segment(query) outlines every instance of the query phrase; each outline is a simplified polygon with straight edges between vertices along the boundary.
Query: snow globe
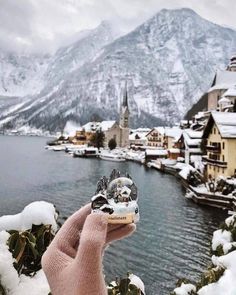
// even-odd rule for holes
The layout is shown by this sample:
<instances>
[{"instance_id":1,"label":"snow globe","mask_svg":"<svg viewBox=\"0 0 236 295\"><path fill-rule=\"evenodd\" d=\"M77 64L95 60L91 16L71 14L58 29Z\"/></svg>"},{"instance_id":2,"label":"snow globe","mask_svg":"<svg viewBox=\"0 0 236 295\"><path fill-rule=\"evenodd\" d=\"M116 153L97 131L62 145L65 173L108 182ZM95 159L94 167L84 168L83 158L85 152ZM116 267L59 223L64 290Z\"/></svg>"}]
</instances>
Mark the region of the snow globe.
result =
<instances>
[{"instance_id":1,"label":"snow globe","mask_svg":"<svg viewBox=\"0 0 236 295\"><path fill-rule=\"evenodd\" d=\"M108 223L115 224L124 224L135 223L139 221L139 208L137 202L137 188L133 181L129 175L122 176L118 170L114 169L108 179L105 175L98 181L97 185L97 189L94 195L91 200L92 202L91 207L93 212L104 212L109 214Z\"/></svg>"}]
</instances>

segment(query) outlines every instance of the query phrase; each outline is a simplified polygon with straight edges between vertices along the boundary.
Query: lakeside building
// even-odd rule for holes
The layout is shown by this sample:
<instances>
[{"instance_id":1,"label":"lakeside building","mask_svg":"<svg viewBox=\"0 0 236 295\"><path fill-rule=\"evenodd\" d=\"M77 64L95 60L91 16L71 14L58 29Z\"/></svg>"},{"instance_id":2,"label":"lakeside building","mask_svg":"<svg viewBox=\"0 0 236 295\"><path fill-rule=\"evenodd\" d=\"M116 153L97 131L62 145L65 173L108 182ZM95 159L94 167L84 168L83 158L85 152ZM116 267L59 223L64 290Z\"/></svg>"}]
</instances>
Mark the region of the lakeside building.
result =
<instances>
[{"instance_id":1,"label":"lakeside building","mask_svg":"<svg viewBox=\"0 0 236 295\"><path fill-rule=\"evenodd\" d=\"M203 156L203 160L206 165L206 175L207 179L213 178L215 179L220 176L229 177L236 176L236 113L220 112L212 112L203 134L203 138L207 155Z\"/></svg>"},{"instance_id":2,"label":"lakeside building","mask_svg":"<svg viewBox=\"0 0 236 295\"><path fill-rule=\"evenodd\" d=\"M151 147L160 147L164 148L165 142L165 128L163 127L154 127L148 132L146 136L147 138L147 145Z\"/></svg>"},{"instance_id":3,"label":"lakeside building","mask_svg":"<svg viewBox=\"0 0 236 295\"><path fill-rule=\"evenodd\" d=\"M185 129L176 144L179 148L181 152L180 154L183 158L184 156L185 162L186 164L190 164L201 160L202 152L201 148L201 144L203 132L201 131L197 131L190 129Z\"/></svg>"},{"instance_id":4,"label":"lakeside building","mask_svg":"<svg viewBox=\"0 0 236 295\"><path fill-rule=\"evenodd\" d=\"M71 142L77 145L85 145L89 144L91 140L93 135L96 131L101 130L105 135L105 145L107 144L110 138L109 136L109 132L114 132L118 127L118 123L117 125L116 121L104 121L100 122L89 122L84 125L79 129L77 130L75 135L71 140Z\"/></svg>"},{"instance_id":5,"label":"lakeside building","mask_svg":"<svg viewBox=\"0 0 236 295\"><path fill-rule=\"evenodd\" d=\"M235 88L236 86L236 55L232 56L229 64L226 70L218 70L215 75L213 82L210 89L208 91L208 109L209 111L216 110L218 105L219 100L224 96L225 96L229 99L230 99L232 105L234 105L236 98Z\"/></svg>"},{"instance_id":6,"label":"lakeside building","mask_svg":"<svg viewBox=\"0 0 236 295\"><path fill-rule=\"evenodd\" d=\"M147 147L151 148L155 148L159 151L156 152L160 154L160 149L165 150L165 158L167 154L169 158L175 160L179 157L180 157L180 150L176 144L182 133L182 130L178 127L155 127L146 135L147 139Z\"/></svg>"},{"instance_id":7,"label":"lakeside building","mask_svg":"<svg viewBox=\"0 0 236 295\"><path fill-rule=\"evenodd\" d=\"M147 134L152 130L149 128L139 128L135 130L132 130L129 136L129 141L130 147L136 147L147 146L148 139L147 138Z\"/></svg>"},{"instance_id":8,"label":"lakeside building","mask_svg":"<svg viewBox=\"0 0 236 295\"><path fill-rule=\"evenodd\" d=\"M165 148L169 150L169 149L176 148L176 143L179 139L180 138L183 131L183 130L177 127L171 127L173 128L167 127L165 129L165 140L164 144Z\"/></svg>"},{"instance_id":9,"label":"lakeside building","mask_svg":"<svg viewBox=\"0 0 236 295\"><path fill-rule=\"evenodd\" d=\"M181 149L179 148L178 141L182 134L183 130L177 127L173 127L173 128L166 127L165 130L165 143L164 145L165 147L168 151L168 158L172 160L177 160L180 156L181 158Z\"/></svg>"},{"instance_id":10,"label":"lakeside building","mask_svg":"<svg viewBox=\"0 0 236 295\"><path fill-rule=\"evenodd\" d=\"M147 163L154 160L161 159L167 159L168 157L168 151L164 149L160 149L156 148L155 149L151 148L152 149L146 149L145 152L145 162Z\"/></svg>"},{"instance_id":11,"label":"lakeside building","mask_svg":"<svg viewBox=\"0 0 236 295\"><path fill-rule=\"evenodd\" d=\"M176 141L180 136L182 132L182 130L180 128L176 127L155 127L150 130L150 132L146 134L147 140L147 146L151 147L155 147L168 149L176 147L174 145Z\"/></svg>"}]
</instances>

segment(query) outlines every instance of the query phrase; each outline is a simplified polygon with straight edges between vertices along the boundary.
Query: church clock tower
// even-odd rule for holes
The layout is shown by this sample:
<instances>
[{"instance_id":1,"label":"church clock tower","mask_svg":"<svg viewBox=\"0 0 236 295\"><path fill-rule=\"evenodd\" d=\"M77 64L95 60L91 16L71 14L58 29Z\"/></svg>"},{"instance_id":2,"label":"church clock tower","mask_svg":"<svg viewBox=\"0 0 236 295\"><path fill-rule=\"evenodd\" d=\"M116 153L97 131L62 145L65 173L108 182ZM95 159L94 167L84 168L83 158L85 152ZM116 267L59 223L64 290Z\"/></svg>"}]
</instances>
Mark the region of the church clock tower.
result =
<instances>
[{"instance_id":1,"label":"church clock tower","mask_svg":"<svg viewBox=\"0 0 236 295\"><path fill-rule=\"evenodd\" d=\"M130 114L129 110L128 101L127 84L126 84L124 92L123 100L120 111L120 147L125 147L129 146L129 114Z\"/></svg>"}]
</instances>

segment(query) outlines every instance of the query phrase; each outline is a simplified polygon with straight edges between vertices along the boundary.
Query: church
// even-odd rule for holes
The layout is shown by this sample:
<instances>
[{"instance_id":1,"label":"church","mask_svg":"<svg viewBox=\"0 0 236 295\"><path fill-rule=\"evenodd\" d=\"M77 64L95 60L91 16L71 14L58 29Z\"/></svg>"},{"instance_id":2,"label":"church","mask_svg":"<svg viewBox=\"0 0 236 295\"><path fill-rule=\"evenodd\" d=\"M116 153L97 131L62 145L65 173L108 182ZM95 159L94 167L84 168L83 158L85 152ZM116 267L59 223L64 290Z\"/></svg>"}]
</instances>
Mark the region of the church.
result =
<instances>
[{"instance_id":1,"label":"church","mask_svg":"<svg viewBox=\"0 0 236 295\"><path fill-rule=\"evenodd\" d=\"M104 131L105 137L104 146L107 147L110 139L115 139L116 143L117 143L117 147L121 147L123 148L129 146L129 132L130 134L129 125L129 117L130 113L128 103L128 99L127 86L125 89L123 97L120 108L120 114L119 123L114 120L98 122L89 122L84 125L76 131L76 135L70 140L75 144L80 145L89 144L93 134L98 130Z\"/></svg>"},{"instance_id":2,"label":"church","mask_svg":"<svg viewBox=\"0 0 236 295\"><path fill-rule=\"evenodd\" d=\"M119 147L128 147L129 145L129 131L130 133L129 126L129 117L130 113L128 103L128 96L127 87L125 87L124 95L123 96L123 100L121 104L120 111L120 116L119 123L118 123L114 121L114 125L106 131L104 131L105 135L105 144L107 145L110 139L113 138L116 140L118 148Z\"/></svg>"}]
</instances>

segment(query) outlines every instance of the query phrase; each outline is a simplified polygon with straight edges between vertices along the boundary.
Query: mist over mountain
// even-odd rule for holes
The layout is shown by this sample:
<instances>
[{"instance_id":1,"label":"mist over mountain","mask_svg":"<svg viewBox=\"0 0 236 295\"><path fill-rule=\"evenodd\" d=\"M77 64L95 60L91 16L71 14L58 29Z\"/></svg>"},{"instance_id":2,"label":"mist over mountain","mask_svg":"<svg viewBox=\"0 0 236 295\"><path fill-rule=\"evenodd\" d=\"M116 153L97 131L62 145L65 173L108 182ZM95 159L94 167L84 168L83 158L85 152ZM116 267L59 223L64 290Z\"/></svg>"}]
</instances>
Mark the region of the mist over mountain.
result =
<instances>
[{"instance_id":1,"label":"mist over mountain","mask_svg":"<svg viewBox=\"0 0 236 295\"><path fill-rule=\"evenodd\" d=\"M0 63L1 69L10 67L11 70L0 71L0 124L6 128L17 128L28 125L45 130L56 131L68 120L73 120L82 124L94 117L105 119L118 118L120 102L126 80L128 86L129 104L131 115L131 126L148 126L168 124L173 124L183 117L186 112L202 95L210 86L216 69L225 67L230 57L236 50L236 31L212 23L202 18L192 10L188 9L168 10L164 9L130 33L124 36L117 38L110 23L104 22L96 29L84 32L76 43L59 49L54 56L47 57L43 56L39 57L28 56L25 62L12 63L5 55L0 55L1 59ZM26 79L22 80L22 71ZM28 64L27 68L22 66Z\"/></svg>"}]
</instances>

